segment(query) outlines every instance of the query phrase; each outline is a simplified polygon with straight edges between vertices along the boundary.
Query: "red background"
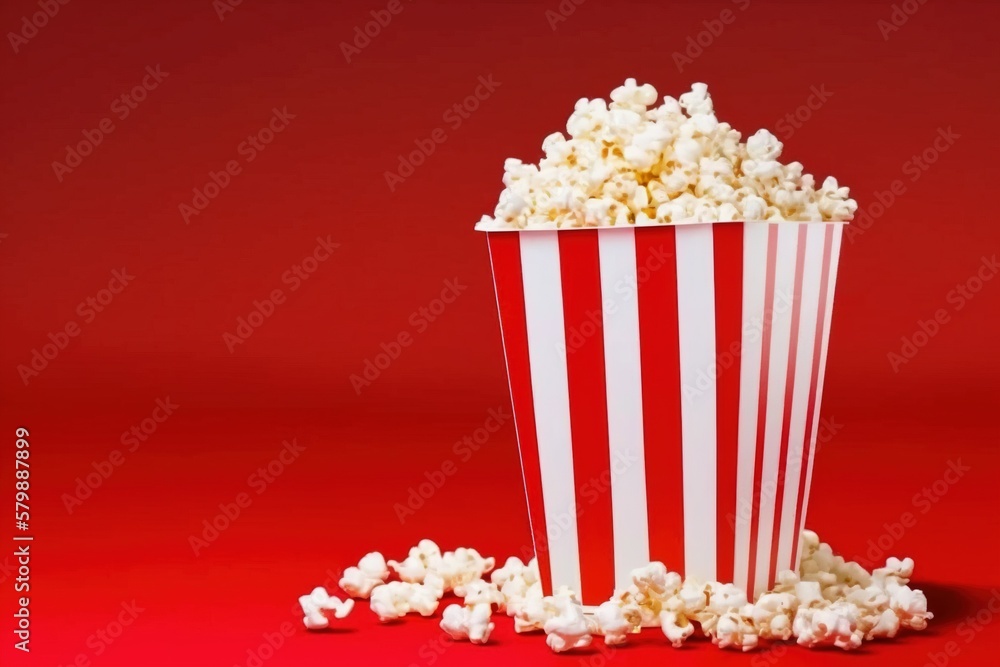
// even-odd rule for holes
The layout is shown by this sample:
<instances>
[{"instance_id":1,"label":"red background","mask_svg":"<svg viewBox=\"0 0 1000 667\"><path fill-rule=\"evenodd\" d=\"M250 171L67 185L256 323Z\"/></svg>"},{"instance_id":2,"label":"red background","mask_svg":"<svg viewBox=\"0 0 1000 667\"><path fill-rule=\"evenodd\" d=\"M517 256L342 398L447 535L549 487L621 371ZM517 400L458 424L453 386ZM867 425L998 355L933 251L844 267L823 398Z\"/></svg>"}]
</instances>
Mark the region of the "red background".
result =
<instances>
[{"instance_id":1,"label":"red background","mask_svg":"<svg viewBox=\"0 0 1000 667\"><path fill-rule=\"evenodd\" d=\"M786 143L786 154L820 177L835 173L867 210L897 177L907 191L843 250L823 413L843 427L818 456L809 525L847 556L861 556L904 511L916 513L917 524L892 540L891 553L912 556L936 617L927 632L867 646L852 660L922 665L955 641L954 665L982 665L995 642L997 623L972 636L958 633L962 619L981 610L999 582L995 515L998 293L996 279L956 312L946 296L1000 246L988 200L995 176L996 3L929 1L885 40L876 22L890 18L892 3L753 2L742 12L731 2L663 3L584 2L553 30L544 14L558 3L411 2L348 64L338 45L385 3L243 2L220 20L210 0L171 3L69 2L17 52L4 46L2 200L2 451L11 458L17 425L31 429L32 654L12 650L13 575L2 569L3 664L70 665L81 653L95 665L244 665L264 635L292 620L296 631L265 664L452 664L586 659L597 667L607 658L595 650L572 657L552 657L539 636L515 636L503 618L489 647L437 643L436 621L417 618L382 628L363 604L333 633L306 634L292 611L295 599L372 548L398 558L421 537L434 537L446 548L467 545L501 557L520 551L529 538L513 429L510 422L402 525L392 507L453 453L452 445L509 402L485 244L471 225L495 204L504 157L539 158L542 137L562 128L576 98L604 96L629 75L676 96L694 81L708 81L720 116L747 134L775 123L807 100L813 85L833 94ZM797 649L757 658L721 652L703 642L673 652L654 631L609 659L623 665L650 659L759 665L842 662L841 652ZM187 541L293 436L307 449L198 557ZM27 385L16 371L95 294L121 266L136 279ZM466 290L359 396L348 379L401 331L415 332L407 319L456 277ZM70 515L61 497L118 448L121 433L150 416L158 397L181 407ZM232 355L221 337L276 287L289 298ZM242 161L243 171L188 225L177 209L231 158ZM448 139L392 193L382 175L439 126ZM116 129L60 183L51 165L107 116ZM681 73L670 56L728 7L737 18ZM897 374L886 358L940 307L951 318ZM293 294L280 278L326 235L341 247ZM296 116L252 164L243 163L236 146L266 125L275 106ZM125 120L112 116L109 105L158 64L170 74ZM961 137L914 183L902 166L948 126ZM489 74L501 85L457 130L441 117ZM145 611L99 656L87 640L133 599ZM923 514L912 497L942 477L950 459L972 468ZM0 29L15 32L36 3L16 0L0 10ZM3 464L2 487L13 503L13 467ZM1 533L16 532L6 512Z\"/></svg>"}]
</instances>

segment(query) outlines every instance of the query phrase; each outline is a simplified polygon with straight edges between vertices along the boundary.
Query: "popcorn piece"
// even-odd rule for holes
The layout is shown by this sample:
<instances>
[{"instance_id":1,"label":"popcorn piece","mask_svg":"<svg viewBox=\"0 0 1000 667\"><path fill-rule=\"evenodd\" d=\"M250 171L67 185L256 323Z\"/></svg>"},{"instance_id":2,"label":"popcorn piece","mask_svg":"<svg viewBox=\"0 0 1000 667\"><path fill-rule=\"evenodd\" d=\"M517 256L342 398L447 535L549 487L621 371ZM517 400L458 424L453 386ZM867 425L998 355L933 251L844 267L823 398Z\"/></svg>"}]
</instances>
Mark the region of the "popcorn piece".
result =
<instances>
[{"instance_id":1,"label":"popcorn piece","mask_svg":"<svg viewBox=\"0 0 1000 667\"><path fill-rule=\"evenodd\" d=\"M338 584L350 597L367 599L373 588L385 582L389 576L389 572L383 556L378 552L370 552L361 558L357 566L352 566L345 569Z\"/></svg>"},{"instance_id":2,"label":"popcorn piece","mask_svg":"<svg viewBox=\"0 0 1000 667\"><path fill-rule=\"evenodd\" d=\"M597 626L597 631L604 636L605 645L617 645L625 643L628 634L634 626L626 620L620 605L613 601L608 601L601 604L598 608L595 615Z\"/></svg>"},{"instance_id":3,"label":"popcorn piece","mask_svg":"<svg viewBox=\"0 0 1000 667\"><path fill-rule=\"evenodd\" d=\"M490 621L492 610L490 604L480 603L470 607L454 604L450 605L444 610L440 626L454 641L467 640L475 644L485 644L496 625Z\"/></svg>"},{"instance_id":4,"label":"popcorn piece","mask_svg":"<svg viewBox=\"0 0 1000 667\"><path fill-rule=\"evenodd\" d=\"M420 584L393 581L376 587L372 592L370 606L373 612L378 616L380 621L385 622L401 618L408 613L416 612L423 616L430 616L436 611L439 601L433 590Z\"/></svg>"},{"instance_id":5,"label":"popcorn piece","mask_svg":"<svg viewBox=\"0 0 1000 667\"><path fill-rule=\"evenodd\" d=\"M793 622L793 632L799 645L810 647L830 645L847 650L859 648L863 639L863 634L858 628L859 611L855 605L845 601L839 601L822 608L800 606Z\"/></svg>"},{"instance_id":6,"label":"popcorn piece","mask_svg":"<svg viewBox=\"0 0 1000 667\"><path fill-rule=\"evenodd\" d=\"M756 634L762 638L774 640L788 640L792 634L792 621L799 602L795 596L789 593L780 593L771 592L761 595L755 603L747 606L744 613L751 621L756 629Z\"/></svg>"},{"instance_id":7,"label":"popcorn piece","mask_svg":"<svg viewBox=\"0 0 1000 667\"><path fill-rule=\"evenodd\" d=\"M723 649L733 647L748 651L758 647L758 638L754 625L735 612L726 612L718 618L712 638L713 644Z\"/></svg>"},{"instance_id":8,"label":"popcorn piece","mask_svg":"<svg viewBox=\"0 0 1000 667\"><path fill-rule=\"evenodd\" d=\"M693 634L694 626L682 612L665 610L660 613L659 619L661 628L663 633L674 648L679 648L684 642L689 637Z\"/></svg>"},{"instance_id":9,"label":"popcorn piece","mask_svg":"<svg viewBox=\"0 0 1000 667\"><path fill-rule=\"evenodd\" d=\"M513 615L515 632L521 633L544 629L545 623L558 612L553 605L551 597L542 597L541 584L530 587L528 596L513 605L508 601L507 606L507 615Z\"/></svg>"},{"instance_id":10,"label":"popcorn piece","mask_svg":"<svg viewBox=\"0 0 1000 667\"><path fill-rule=\"evenodd\" d=\"M452 590L461 585L480 578L495 567L495 559L491 557L487 558L482 557L475 549L459 548L452 552L446 552L440 556L440 560L432 559L429 567L442 576L445 590Z\"/></svg>"},{"instance_id":11,"label":"popcorn piece","mask_svg":"<svg viewBox=\"0 0 1000 667\"><path fill-rule=\"evenodd\" d=\"M336 597L330 596L323 587L317 587L308 595L300 596L299 602L304 614L303 623L308 630L317 630L329 627L331 617L337 619L343 619L351 612L354 606L354 600L349 598L343 601Z\"/></svg>"},{"instance_id":12,"label":"popcorn piece","mask_svg":"<svg viewBox=\"0 0 1000 667\"><path fill-rule=\"evenodd\" d=\"M514 579L523 577L527 567L520 558L511 556L507 559L502 567L496 568L490 575L490 581L501 589L505 583Z\"/></svg>"},{"instance_id":13,"label":"popcorn piece","mask_svg":"<svg viewBox=\"0 0 1000 667\"><path fill-rule=\"evenodd\" d=\"M703 609L694 612L694 618L700 622L702 630L706 635L714 638L717 623L726 615L735 614L747 604L747 598L744 590L732 584L721 584L714 582L706 587L709 597ZM735 624L731 618L728 622L727 631L731 636L726 642L726 647L739 640L739 645L743 647L742 638L745 632L741 624ZM746 633L757 635L756 633L747 631Z\"/></svg>"},{"instance_id":14,"label":"popcorn piece","mask_svg":"<svg viewBox=\"0 0 1000 667\"><path fill-rule=\"evenodd\" d=\"M458 596L462 598L465 605L470 606L482 604L492 607L494 605L500 606L504 603L505 599L503 595L495 584L487 582L481 579L476 579L467 583L459 585L454 589L454 593Z\"/></svg>"},{"instance_id":15,"label":"popcorn piece","mask_svg":"<svg viewBox=\"0 0 1000 667\"><path fill-rule=\"evenodd\" d=\"M440 549L434 542L428 539L422 539L417 546L411 548L407 557L401 562L390 560L388 564L404 582L413 583L422 583L427 572L428 566L439 562L442 556Z\"/></svg>"},{"instance_id":16,"label":"popcorn piece","mask_svg":"<svg viewBox=\"0 0 1000 667\"><path fill-rule=\"evenodd\" d=\"M546 633L546 643L555 652L562 652L577 648L583 648L589 646L592 640L591 626L584 615L582 607L579 602L569 595L561 594L550 597L551 605L555 610L555 614L545 621L543 628Z\"/></svg>"},{"instance_id":17,"label":"popcorn piece","mask_svg":"<svg viewBox=\"0 0 1000 667\"><path fill-rule=\"evenodd\" d=\"M928 620L933 618L933 614L927 610L927 601L923 591L912 589L907 586L889 585L888 592L890 597L889 604L890 608L898 618L901 626L917 630L922 630L926 628Z\"/></svg>"}]
</instances>

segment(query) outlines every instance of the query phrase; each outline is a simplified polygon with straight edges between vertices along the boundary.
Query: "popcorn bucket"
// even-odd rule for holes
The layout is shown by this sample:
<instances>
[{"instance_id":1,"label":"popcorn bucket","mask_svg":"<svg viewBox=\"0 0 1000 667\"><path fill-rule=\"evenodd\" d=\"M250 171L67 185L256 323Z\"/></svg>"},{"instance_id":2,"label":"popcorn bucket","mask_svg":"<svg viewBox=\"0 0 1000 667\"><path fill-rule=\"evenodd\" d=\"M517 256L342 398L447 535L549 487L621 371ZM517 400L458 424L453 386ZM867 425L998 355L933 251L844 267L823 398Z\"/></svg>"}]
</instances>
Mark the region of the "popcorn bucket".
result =
<instances>
[{"instance_id":1,"label":"popcorn bucket","mask_svg":"<svg viewBox=\"0 0 1000 667\"><path fill-rule=\"evenodd\" d=\"M578 592L584 605L597 605L630 583L629 571L656 559L687 577L736 583L753 596L769 589L778 571L798 568L798 544L808 503L838 260L844 223L721 222L592 229L487 231L534 548L545 594L565 584Z\"/></svg>"}]
</instances>

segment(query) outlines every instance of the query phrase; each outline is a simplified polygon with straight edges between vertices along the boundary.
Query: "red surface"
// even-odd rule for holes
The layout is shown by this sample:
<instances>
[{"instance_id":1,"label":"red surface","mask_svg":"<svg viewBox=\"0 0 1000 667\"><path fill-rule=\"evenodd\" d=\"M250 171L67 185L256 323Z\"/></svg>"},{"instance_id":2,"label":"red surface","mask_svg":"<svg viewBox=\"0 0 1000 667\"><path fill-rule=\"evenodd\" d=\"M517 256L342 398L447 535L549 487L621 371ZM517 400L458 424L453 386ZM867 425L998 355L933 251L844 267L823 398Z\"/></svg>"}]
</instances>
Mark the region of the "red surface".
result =
<instances>
[{"instance_id":1,"label":"red surface","mask_svg":"<svg viewBox=\"0 0 1000 667\"><path fill-rule=\"evenodd\" d=\"M663 658L682 664L986 664L996 642L997 538L994 524L999 356L995 351L1000 283L986 263L1000 245L986 202L995 179L993 91L999 70L992 32L999 10L989 2L926 2L885 39L877 22L891 20L893 3L583 3L552 29L544 13L559 4L410 2L349 64L338 46L385 4L243 2L220 21L211 2L68 3L17 51L3 54L0 275L3 322L0 424L5 456L13 456L15 426L31 430L32 654L13 651L14 581L0 555L2 664L68 665L81 654L94 665L244 665L265 636L296 620L294 600L372 548L400 558L421 536L499 556L524 552L530 536L511 419L481 446L471 439L493 410L510 411L485 240L470 225L495 202L504 157L537 158L542 137L561 127L577 96L604 96L629 75L677 95L696 79L709 82L721 117L745 132L776 127L789 158L851 186L867 216L844 239L809 525L848 556L912 555L936 617L926 633L866 647L859 656L794 648L760 657L724 653L702 643L672 652L654 632L604 660L623 665ZM441 642L434 620L416 618L381 628L363 605L335 633L309 634L297 629L264 665L574 662L581 656L551 656L540 637L515 637L503 619L488 648ZM105 118L114 130L60 182L51 166ZM680 73L671 57L728 8L736 18ZM250 500L235 522L195 555L190 541L224 504ZM124 462L70 514L62 497L111 456ZM435 136L435 151L391 191L384 173ZM138 445L126 434L167 397L179 407ZM293 437L306 449L260 492L260 473ZM26 387L17 370L51 339L66 345ZM230 164L229 183L186 225L180 205L204 204L194 195ZM167 75L125 118L120 98L159 65ZM133 601L143 610L110 646L95 638ZM37 4L18 0L0 9L3 32L18 30ZM88 305L122 268L135 278L101 310ZM293 118L259 151L246 139L272 123L284 107ZM830 95L798 129L785 118L817 91ZM448 109L477 90L486 98L466 119ZM0 496L13 503L13 468L0 475ZM445 483L420 505L418 486ZM8 513L0 539L15 533Z\"/></svg>"}]
</instances>

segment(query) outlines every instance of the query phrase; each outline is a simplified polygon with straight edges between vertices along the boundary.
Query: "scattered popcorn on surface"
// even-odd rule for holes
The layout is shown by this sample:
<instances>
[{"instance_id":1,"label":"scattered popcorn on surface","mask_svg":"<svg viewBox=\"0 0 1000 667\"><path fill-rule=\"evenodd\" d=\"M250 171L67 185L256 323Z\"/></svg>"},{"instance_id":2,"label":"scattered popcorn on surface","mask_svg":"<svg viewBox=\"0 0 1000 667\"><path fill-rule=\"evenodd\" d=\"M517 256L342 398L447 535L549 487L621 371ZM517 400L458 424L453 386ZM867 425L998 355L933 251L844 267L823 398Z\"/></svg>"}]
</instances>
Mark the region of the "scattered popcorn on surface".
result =
<instances>
[{"instance_id":1,"label":"scattered popcorn on surface","mask_svg":"<svg viewBox=\"0 0 1000 667\"><path fill-rule=\"evenodd\" d=\"M443 613L440 628L456 641L467 640L475 644L485 644L496 625L490 621L492 610L490 604L480 603L471 607L454 604L448 606Z\"/></svg>"},{"instance_id":2,"label":"scattered popcorn on surface","mask_svg":"<svg viewBox=\"0 0 1000 667\"><path fill-rule=\"evenodd\" d=\"M354 600L349 598L343 601L336 597L331 597L323 587L317 587L308 595L300 596L299 603L304 614L303 623L308 630L317 630L329 627L331 616L336 619L345 618L352 610L354 606Z\"/></svg>"},{"instance_id":3,"label":"scattered popcorn on surface","mask_svg":"<svg viewBox=\"0 0 1000 667\"><path fill-rule=\"evenodd\" d=\"M698 221L850 221L858 205L832 176L819 186L798 161L783 165L779 160L784 145L768 131L760 130L741 144L741 133L717 120L706 83L696 83L677 99L665 96L657 107L658 92L649 84L638 85L635 79L627 79L624 85L612 91L610 104L602 99L579 99L566 124L567 136L556 131L541 143L545 155L536 166L511 157L504 164L503 189L493 216L483 216L476 228L482 230L640 225Z\"/></svg>"},{"instance_id":4,"label":"scattered popcorn on surface","mask_svg":"<svg viewBox=\"0 0 1000 667\"><path fill-rule=\"evenodd\" d=\"M440 601L433 590L421 584L398 581L393 581L376 587L372 592L370 598L370 605L372 610L383 623L400 618L414 611L422 616L431 616L437 608Z\"/></svg>"},{"instance_id":5,"label":"scattered popcorn on surface","mask_svg":"<svg viewBox=\"0 0 1000 667\"><path fill-rule=\"evenodd\" d=\"M674 648L678 648L682 646L685 640L693 634L694 626L684 614L676 611L665 610L660 613L660 624L664 635Z\"/></svg>"},{"instance_id":6,"label":"scattered popcorn on surface","mask_svg":"<svg viewBox=\"0 0 1000 667\"><path fill-rule=\"evenodd\" d=\"M556 612L544 622L544 630L546 634L546 643L555 652L563 652L577 648L583 648L589 646L592 640L591 631L595 629L584 613L583 608L578 600L572 595L568 593L560 593L549 598L551 606Z\"/></svg>"},{"instance_id":7,"label":"scattered popcorn on surface","mask_svg":"<svg viewBox=\"0 0 1000 667\"><path fill-rule=\"evenodd\" d=\"M440 550L436 543L428 539L424 539L419 542L417 546L411 548L407 557L401 563L393 560L388 561L388 566L393 569L402 581L412 583L422 583L429 567L440 563L442 555Z\"/></svg>"},{"instance_id":8,"label":"scattered popcorn on surface","mask_svg":"<svg viewBox=\"0 0 1000 667\"><path fill-rule=\"evenodd\" d=\"M670 646L680 648L698 627L718 648L748 651L773 642L793 640L803 647L836 647L847 650L859 648L864 641L894 637L902 630L924 630L932 617L924 593L908 585L914 569L913 559L888 558L884 566L871 572L838 556L811 531L802 531L800 572L780 571L774 588L750 602L743 590L732 584L685 579L657 561L631 571L632 583L595 609L586 611L573 591L565 586L544 597L535 559L526 563L513 556L494 571L496 561L466 547L443 553L433 541L423 539L402 562L385 561L377 551L366 555L356 567L348 568L339 585L353 597L370 597L370 607L383 623L414 613L429 617L437 611L440 599L450 591L463 602L449 605L442 612L440 626L453 640L485 645L496 627L492 620L494 607L512 617L516 633L545 631L547 645L557 653L590 646L594 635L602 635L606 645L619 645L644 627L659 627ZM328 628L332 619L342 619L352 611L354 600L331 597L324 588L299 598L307 630ZM582 131L601 132L605 122L629 126L636 107L649 97L649 89L632 85L616 91L610 108L616 113L589 127L584 113L578 120ZM674 103L698 116L712 113L706 89L697 87ZM767 161L777 148L765 137L752 140L751 155ZM388 581L390 566L401 581Z\"/></svg>"},{"instance_id":9,"label":"scattered popcorn on surface","mask_svg":"<svg viewBox=\"0 0 1000 667\"><path fill-rule=\"evenodd\" d=\"M598 607L595 616L597 632L604 636L605 645L617 645L625 643L628 635L635 627L625 617L621 606L615 602L609 600Z\"/></svg>"},{"instance_id":10,"label":"scattered popcorn on surface","mask_svg":"<svg viewBox=\"0 0 1000 667\"><path fill-rule=\"evenodd\" d=\"M374 587L383 584L389 577L389 571L383 556L378 552L371 552L362 557L357 566L352 566L345 569L338 584L350 597L367 599Z\"/></svg>"}]
</instances>

